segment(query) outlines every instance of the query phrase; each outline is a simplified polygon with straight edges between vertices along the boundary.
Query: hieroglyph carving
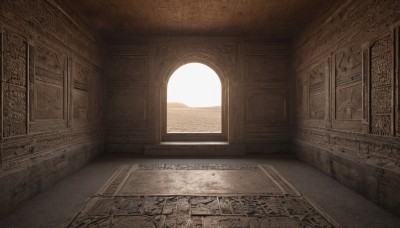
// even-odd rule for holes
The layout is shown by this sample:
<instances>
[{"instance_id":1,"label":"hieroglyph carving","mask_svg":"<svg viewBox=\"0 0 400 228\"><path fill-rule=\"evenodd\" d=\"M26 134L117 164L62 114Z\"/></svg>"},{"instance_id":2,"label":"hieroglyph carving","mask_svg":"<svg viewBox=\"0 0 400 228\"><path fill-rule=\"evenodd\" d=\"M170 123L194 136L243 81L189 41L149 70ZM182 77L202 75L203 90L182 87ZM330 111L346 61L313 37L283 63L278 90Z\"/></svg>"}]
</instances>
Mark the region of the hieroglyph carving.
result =
<instances>
[{"instance_id":1,"label":"hieroglyph carving","mask_svg":"<svg viewBox=\"0 0 400 228\"><path fill-rule=\"evenodd\" d=\"M361 69L361 50L358 46L353 46L341 52L336 55L335 60L335 72L336 76L335 81L336 88L335 89L336 92L335 101L336 119L341 120L361 120L362 116L362 92Z\"/></svg>"},{"instance_id":2,"label":"hieroglyph carving","mask_svg":"<svg viewBox=\"0 0 400 228\"><path fill-rule=\"evenodd\" d=\"M27 87L27 70L28 62L27 57L28 49L26 41L20 36L10 31L6 31L1 34L2 38L1 47L3 51L2 54L3 73L1 76L2 80L3 100L3 114L2 118L3 124L3 129L2 136L7 137L25 134L27 133L27 93L26 95Z\"/></svg>"},{"instance_id":3,"label":"hieroglyph carving","mask_svg":"<svg viewBox=\"0 0 400 228\"><path fill-rule=\"evenodd\" d=\"M346 120L360 120L362 116L362 88L361 84L359 84L354 86L341 88L337 88L336 93L336 117L337 119Z\"/></svg>"},{"instance_id":4,"label":"hieroglyph carving","mask_svg":"<svg viewBox=\"0 0 400 228\"><path fill-rule=\"evenodd\" d=\"M0 18L4 18L4 21L15 26L18 22L18 29L25 29L29 27L27 25L34 27L55 38L65 45L80 53L80 55L89 60L94 64L100 67L102 63L99 43L87 31L86 33L84 27L77 26L65 17L64 13L48 1L36 0L5 0L1 2L1 10L3 10L0 14ZM32 31L28 33L37 33Z\"/></svg>"},{"instance_id":5,"label":"hieroglyph carving","mask_svg":"<svg viewBox=\"0 0 400 228\"><path fill-rule=\"evenodd\" d=\"M392 50L393 42L392 35L390 34L373 43L371 50L371 74L370 72L371 82L370 88L371 94L371 121L370 130L372 134L383 135L392 135L393 109L393 93L392 89L393 77L393 69Z\"/></svg>"},{"instance_id":6,"label":"hieroglyph carving","mask_svg":"<svg viewBox=\"0 0 400 228\"><path fill-rule=\"evenodd\" d=\"M326 96L325 85L327 73L326 64L322 63L315 66L308 71L309 89L309 118L312 119L321 120L325 119L326 111Z\"/></svg>"}]
</instances>

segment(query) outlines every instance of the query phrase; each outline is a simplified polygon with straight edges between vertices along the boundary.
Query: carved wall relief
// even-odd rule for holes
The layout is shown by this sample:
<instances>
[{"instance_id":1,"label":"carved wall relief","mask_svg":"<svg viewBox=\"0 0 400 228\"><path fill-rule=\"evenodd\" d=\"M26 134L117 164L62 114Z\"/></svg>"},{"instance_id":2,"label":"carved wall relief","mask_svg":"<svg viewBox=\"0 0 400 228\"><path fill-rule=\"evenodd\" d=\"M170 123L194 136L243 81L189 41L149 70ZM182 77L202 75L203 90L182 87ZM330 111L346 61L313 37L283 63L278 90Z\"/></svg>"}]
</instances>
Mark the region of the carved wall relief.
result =
<instances>
[{"instance_id":1,"label":"carved wall relief","mask_svg":"<svg viewBox=\"0 0 400 228\"><path fill-rule=\"evenodd\" d=\"M67 101L68 97L67 80L67 62L66 55L56 49L44 44L38 42L37 46L29 46L30 69L29 72L29 89L30 113L29 120L30 132L40 132L63 128L67 128Z\"/></svg>"},{"instance_id":2,"label":"carved wall relief","mask_svg":"<svg viewBox=\"0 0 400 228\"><path fill-rule=\"evenodd\" d=\"M3 85L3 137L17 136L18 135L26 134L27 129L26 126L26 113L27 115L26 106L26 88L24 87L14 85L5 83Z\"/></svg>"},{"instance_id":3,"label":"carved wall relief","mask_svg":"<svg viewBox=\"0 0 400 228\"><path fill-rule=\"evenodd\" d=\"M73 60L73 78L72 101L72 127L82 127L87 126L88 122L88 114L89 108L88 104L89 100L88 89L88 78L92 77L90 67L82 62L78 62L77 60Z\"/></svg>"},{"instance_id":4,"label":"carved wall relief","mask_svg":"<svg viewBox=\"0 0 400 228\"><path fill-rule=\"evenodd\" d=\"M104 126L99 124L96 130L88 127L88 112L92 111L88 103L93 101L93 106L99 108L93 109L93 116L99 116L105 111L100 105L103 101L96 102L95 98L104 99L105 88L99 88L96 95L88 94L89 78L82 77L72 70L71 57L78 59L90 66L97 66L98 84L103 84L104 80L101 69L103 68L101 44L101 40L96 38L73 14L67 14L68 10L62 6L63 1L43 0L5 0L0 2L0 59L1 93L0 104L2 111L0 122L0 173L4 174L0 181L2 188L1 198L7 200L0 203L0 216L10 213L14 209L22 202L43 191L56 181L83 166L87 161L103 151L104 133ZM76 128L69 128L73 114ZM11 176L16 171L20 174ZM89 77L86 73L82 75Z\"/></svg>"},{"instance_id":5,"label":"carved wall relief","mask_svg":"<svg viewBox=\"0 0 400 228\"><path fill-rule=\"evenodd\" d=\"M399 111L399 83L400 79L399 70L399 39L400 1L392 0L381 1L375 0L355 0L347 1L343 5L333 9L332 13L318 19L295 40L293 60L295 75L297 82L295 107L297 111L294 144L293 148L301 159L331 175L337 180L373 200L397 213L398 197L398 186L390 183L397 183L398 176L376 175L376 181L380 187L371 187L371 182L365 180L365 174L374 173L378 170L382 173L395 173L399 163L400 142L397 135L400 127ZM327 92L330 110L326 113L330 118L326 129L313 129L315 121L304 119L301 110L303 106L302 100L303 72L307 71L308 66L321 59L332 57L330 73L332 74L329 81L332 85ZM313 133L326 135L328 140L319 142L313 137ZM310 82L310 108L312 105L312 82ZM358 173L363 175L348 175L353 173Z\"/></svg>"},{"instance_id":6,"label":"carved wall relief","mask_svg":"<svg viewBox=\"0 0 400 228\"><path fill-rule=\"evenodd\" d=\"M35 82L35 95L36 99L34 110L35 108L35 119L63 119L63 88L61 87L55 86L39 82Z\"/></svg>"},{"instance_id":7,"label":"carved wall relief","mask_svg":"<svg viewBox=\"0 0 400 228\"><path fill-rule=\"evenodd\" d=\"M354 45L347 47L335 54L334 63L335 68L334 71L334 78L332 82L332 90L333 92L332 97L333 111L332 128L357 132L361 132L361 121L363 117L363 104L362 77L361 73L362 67L362 56L361 47L358 45Z\"/></svg>"},{"instance_id":8,"label":"carved wall relief","mask_svg":"<svg viewBox=\"0 0 400 228\"><path fill-rule=\"evenodd\" d=\"M32 96L31 113L30 119L32 123L38 120L53 120L66 118L66 71L65 73L66 60L63 55L54 51L47 47L41 45L36 47L32 47L30 50L34 56L34 60L31 64L34 68L34 73L33 77L30 77L30 96Z\"/></svg>"},{"instance_id":9,"label":"carved wall relief","mask_svg":"<svg viewBox=\"0 0 400 228\"><path fill-rule=\"evenodd\" d=\"M320 120L325 120L327 112L326 107L326 84L328 73L328 67L326 62L317 65L313 67L307 72L309 83L309 109L308 111L309 115L309 119Z\"/></svg>"},{"instance_id":10,"label":"carved wall relief","mask_svg":"<svg viewBox=\"0 0 400 228\"><path fill-rule=\"evenodd\" d=\"M371 47L371 58L370 63L371 67L370 80L370 86L371 100L370 107L371 115L370 130L372 134L383 135L389 136L393 134L393 88L393 61L392 57L393 39L391 33L373 43Z\"/></svg>"},{"instance_id":11,"label":"carved wall relief","mask_svg":"<svg viewBox=\"0 0 400 228\"><path fill-rule=\"evenodd\" d=\"M2 126L3 128L2 137L7 137L21 135L27 133L27 88L28 46L26 40L21 36L13 32L7 30L1 33L2 38L1 47L3 51L2 55L3 71L1 76L2 80L3 102L2 100L3 107Z\"/></svg>"}]
</instances>

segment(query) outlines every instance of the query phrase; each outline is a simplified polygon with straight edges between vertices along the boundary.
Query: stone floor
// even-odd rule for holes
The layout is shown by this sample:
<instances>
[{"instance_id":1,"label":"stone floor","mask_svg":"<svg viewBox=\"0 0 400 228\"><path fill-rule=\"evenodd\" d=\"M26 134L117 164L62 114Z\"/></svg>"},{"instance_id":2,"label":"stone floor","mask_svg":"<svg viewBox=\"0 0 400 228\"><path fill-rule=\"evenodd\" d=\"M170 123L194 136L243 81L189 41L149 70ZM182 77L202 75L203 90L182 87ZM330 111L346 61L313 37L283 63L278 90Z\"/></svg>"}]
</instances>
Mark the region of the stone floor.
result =
<instances>
[{"instance_id":1,"label":"stone floor","mask_svg":"<svg viewBox=\"0 0 400 228\"><path fill-rule=\"evenodd\" d=\"M27 202L17 211L0 221L0 227L59 227L63 225L81 210L99 190L122 165L143 164L149 165L166 164L185 164L189 165L204 164L216 164L238 166L265 164L271 165L298 190L306 197L316 204L334 220L343 227L400 227L400 219L377 206L313 168L289 156L252 156L229 158L162 158L135 156L104 155L74 174L56 184L47 191ZM121 216L120 222L124 222ZM210 225L214 221L208 221ZM210 198L211 204L214 199Z\"/></svg>"}]
</instances>

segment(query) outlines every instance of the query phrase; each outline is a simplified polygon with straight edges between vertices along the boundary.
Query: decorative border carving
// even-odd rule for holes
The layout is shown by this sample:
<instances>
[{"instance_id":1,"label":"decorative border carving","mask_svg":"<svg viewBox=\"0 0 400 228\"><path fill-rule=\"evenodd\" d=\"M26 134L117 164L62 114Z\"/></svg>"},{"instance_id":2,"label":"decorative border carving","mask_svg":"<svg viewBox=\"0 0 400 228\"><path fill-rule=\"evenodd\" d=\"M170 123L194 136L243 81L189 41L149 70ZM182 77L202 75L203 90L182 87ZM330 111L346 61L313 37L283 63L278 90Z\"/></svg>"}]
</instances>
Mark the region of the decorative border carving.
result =
<instances>
[{"instance_id":1,"label":"decorative border carving","mask_svg":"<svg viewBox=\"0 0 400 228\"><path fill-rule=\"evenodd\" d=\"M369 67L370 65L369 94L370 99L369 108L370 112L369 121L370 126L369 129L369 133L384 136L394 136L394 90L395 86L394 69L394 33L387 33L373 41L370 45L370 50Z\"/></svg>"},{"instance_id":2,"label":"decorative border carving","mask_svg":"<svg viewBox=\"0 0 400 228\"><path fill-rule=\"evenodd\" d=\"M9 28L3 28L0 35L1 39L1 100L2 117L1 122L1 137L6 138L16 136L28 134L28 95L27 91L29 67L29 51L27 39L16 32Z\"/></svg>"}]
</instances>

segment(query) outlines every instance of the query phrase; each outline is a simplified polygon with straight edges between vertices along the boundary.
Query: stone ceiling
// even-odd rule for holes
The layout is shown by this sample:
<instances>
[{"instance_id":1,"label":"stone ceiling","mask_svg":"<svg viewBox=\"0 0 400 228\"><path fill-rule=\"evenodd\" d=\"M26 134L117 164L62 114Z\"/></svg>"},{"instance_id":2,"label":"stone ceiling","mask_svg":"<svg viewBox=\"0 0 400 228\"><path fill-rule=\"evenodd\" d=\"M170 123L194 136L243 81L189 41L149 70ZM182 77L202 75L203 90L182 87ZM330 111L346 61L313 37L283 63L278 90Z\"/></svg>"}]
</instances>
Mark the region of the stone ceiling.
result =
<instances>
[{"instance_id":1,"label":"stone ceiling","mask_svg":"<svg viewBox=\"0 0 400 228\"><path fill-rule=\"evenodd\" d=\"M261 36L273 40L289 40L313 19L321 16L336 3L344 0L83 0L66 0L73 9L92 27L107 39L118 37L162 35L232 35Z\"/></svg>"}]
</instances>

